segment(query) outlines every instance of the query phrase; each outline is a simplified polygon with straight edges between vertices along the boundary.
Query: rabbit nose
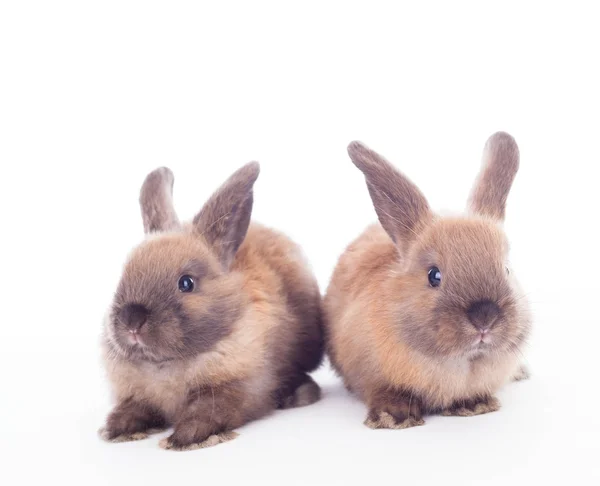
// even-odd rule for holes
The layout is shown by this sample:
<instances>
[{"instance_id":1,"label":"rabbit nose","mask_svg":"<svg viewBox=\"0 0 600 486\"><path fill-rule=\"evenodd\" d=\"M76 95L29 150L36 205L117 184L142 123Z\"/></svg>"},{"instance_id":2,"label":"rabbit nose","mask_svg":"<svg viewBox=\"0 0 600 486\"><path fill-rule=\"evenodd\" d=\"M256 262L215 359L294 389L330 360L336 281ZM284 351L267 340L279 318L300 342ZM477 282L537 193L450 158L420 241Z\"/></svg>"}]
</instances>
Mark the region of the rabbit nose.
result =
<instances>
[{"instance_id":1,"label":"rabbit nose","mask_svg":"<svg viewBox=\"0 0 600 486\"><path fill-rule=\"evenodd\" d=\"M467 311L467 315L470 321L475 327L481 331L486 331L490 329L499 317L500 313L500 309L497 304L489 300L482 300L473 303Z\"/></svg>"},{"instance_id":2,"label":"rabbit nose","mask_svg":"<svg viewBox=\"0 0 600 486\"><path fill-rule=\"evenodd\" d=\"M119 313L119 317L122 322L128 327L130 331L136 332L143 326L146 321L148 317L149 313L148 309L144 306L139 304L129 304L123 307Z\"/></svg>"}]
</instances>

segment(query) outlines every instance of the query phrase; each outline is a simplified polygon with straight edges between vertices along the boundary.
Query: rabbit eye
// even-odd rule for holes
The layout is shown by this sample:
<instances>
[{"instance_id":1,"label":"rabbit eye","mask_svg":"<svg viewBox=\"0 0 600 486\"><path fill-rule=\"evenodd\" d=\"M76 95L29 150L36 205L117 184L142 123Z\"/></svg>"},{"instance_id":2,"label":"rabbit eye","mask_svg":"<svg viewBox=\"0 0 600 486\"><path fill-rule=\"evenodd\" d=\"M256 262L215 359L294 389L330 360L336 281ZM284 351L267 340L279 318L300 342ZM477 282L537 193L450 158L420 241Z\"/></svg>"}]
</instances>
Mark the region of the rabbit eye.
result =
<instances>
[{"instance_id":1,"label":"rabbit eye","mask_svg":"<svg viewBox=\"0 0 600 486\"><path fill-rule=\"evenodd\" d=\"M439 287L441 284L442 275L440 270L436 267L432 267L429 271L428 273L428 277L429 283L431 287Z\"/></svg>"},{"instance_id":2,"label":"rabbit eye","mask_svg":"<svg viewBox=\"0 0 600 486\"><path fill-rule=\"evenodd\" d=\"M506 271L506 274L509 275L510 275L511 271L510 273L510 270L508 266L505 267Z\"/></svg>"},{"instance_id":3,"label":"rabbit eye","mask_svg":"<svg viewBox=\"0 0 600 486\"><path fill-rule=\"evenodd\" d=\"M181 276L178 282L178 287L181 292L186 292L184 293L192 292L194 288L194 281L192 277L188 275L185 275Z\"/></svg>"}]
</instances>

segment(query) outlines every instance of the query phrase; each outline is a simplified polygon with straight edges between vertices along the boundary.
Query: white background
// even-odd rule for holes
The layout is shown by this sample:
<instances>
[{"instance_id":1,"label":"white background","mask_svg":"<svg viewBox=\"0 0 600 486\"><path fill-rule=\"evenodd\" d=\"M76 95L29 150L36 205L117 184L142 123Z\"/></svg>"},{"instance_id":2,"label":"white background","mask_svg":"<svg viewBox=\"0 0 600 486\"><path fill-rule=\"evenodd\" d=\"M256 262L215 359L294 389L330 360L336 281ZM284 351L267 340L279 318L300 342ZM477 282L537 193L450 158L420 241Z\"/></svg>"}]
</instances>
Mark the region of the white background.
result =
<instances>
[{"instance_id":1,"label":"white background","mask_svg":"<svg viewBox=\"0 0 600 486\"><path fill-rule=\"evenodd\" d=\"M542 484L556 480L585 485L600 481L598 346L598 178L600 118L599 15L591 2L446 2L258 2L30 2L23 0L0 3L0 207L2 224L0 262L1 482L10 485L78 481L82 484L404 484ZM375 217L363 178L346 156L346 144L358 138L388 157L422 188L434 208L461 211L477 171L484 140L497 129L513 133L521 148L521 169L510 197L506 228L512 243L512 263L532 301L536 327L527 356L534 378L501 391L502 411L470 419L431 417L425 427L401 431L372 431L363 426L365 406L348 396L327 366L315 375L324 388L323 401L305 409L280 412L244 427L235 442L187 454L159 450L156 438L132 444L106 445L95 436L110 406L98 345L101 322L128 250L143 238L137 201L139 186L148 171L165 164L175 172L175 203L181 217L192 217L212 191L234 170L250 160L260 160L263 169L255 190L255 219L287 232L304 247L324 291L338 255Z\"/></svg>"}]
</instances>

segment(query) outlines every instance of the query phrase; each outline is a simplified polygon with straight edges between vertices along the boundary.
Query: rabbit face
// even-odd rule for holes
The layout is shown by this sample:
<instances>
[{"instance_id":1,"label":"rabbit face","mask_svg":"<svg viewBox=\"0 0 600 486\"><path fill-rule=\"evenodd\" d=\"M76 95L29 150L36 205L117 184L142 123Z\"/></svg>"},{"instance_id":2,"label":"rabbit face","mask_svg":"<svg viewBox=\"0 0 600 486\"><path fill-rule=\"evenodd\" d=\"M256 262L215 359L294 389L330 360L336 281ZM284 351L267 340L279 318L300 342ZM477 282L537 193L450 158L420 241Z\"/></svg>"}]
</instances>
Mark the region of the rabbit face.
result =
<instances>
[{"instance_id":1,"label":"rabbit face","mask_svg":"<svg viewBox=\"0 0 600 486\"><path fill-rule=\"evenodd\" d=\"M199 237L190 233L168 233L147 240L134 251L126 265L116 292L110 315L110 331L115 346L121 354L132 360L148 360L156 362L186 358L208 351L231 331L232 325L240 317L242 305L239 279L221 269L219 263Z\"/></svg>"},{"instance_id":2,"label":"rabbit face","mask_svg":"<svg viewBox=\"0 0 600 486\"><path fill-rule=\"evenodd\" d=\"M393 293L399 296L399 302L396 308L399 332L403 341L413 348L429 356L442 358L464 356L474 359L491 353L506 352L517 352L528 334L529 322L525 301L508 267L508 244L501 228L491 220L470 218L438 219L427 226L411 248L402 279L392 279L390 284L399 288Z\"/></svg>"},{"instance_id":3,"label":"rabbit face","mask_svg":"<svg viewBox=\"0 0 600 486\"><path fill-rule=\"evenodd\" d=\"M241 276L229 270L233 260L246 235L250 220L253 201L253 186L259 174L258 163L250 163L237 171L212 195L190 224L183 225L179 222L172 203L173 174L166 168L157 169L148 175L142 187L140 199L144 227L148 237L130 256L117 289L107 325L108 344L112 350L128 359L159 362L187 358L208 351L231 332L232 327L242 313L243 299Z\"/></svg>"}]
</instances>

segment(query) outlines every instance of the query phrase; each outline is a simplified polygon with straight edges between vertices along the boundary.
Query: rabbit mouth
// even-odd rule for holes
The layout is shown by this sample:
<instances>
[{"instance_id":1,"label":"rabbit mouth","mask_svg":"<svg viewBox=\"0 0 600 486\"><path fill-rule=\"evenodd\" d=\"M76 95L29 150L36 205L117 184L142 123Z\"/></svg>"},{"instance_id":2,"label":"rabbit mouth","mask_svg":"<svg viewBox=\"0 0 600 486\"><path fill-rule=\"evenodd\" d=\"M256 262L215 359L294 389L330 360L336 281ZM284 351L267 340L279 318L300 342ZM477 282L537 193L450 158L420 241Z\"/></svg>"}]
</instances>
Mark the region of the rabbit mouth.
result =
<instances>
[{"instance_id":1,"label":"rabbit mouth","mask_svg":"<svg viewBox=\"0 0 600 486\"><path fill-rule=\"evenodd\" d=\"M485 330L487 331L481 331L476 339L476 344L480 346L483 345L487 345L491 344L492 340L492 338L489 331Z\"/></svg>"},{"instance_id":2,"label":"rabbit mouth","mask_svg":"<svg viewBox=\"0 0 600 486\"><path fill-rule=\"evenodd\" d=\"M487 333L479 333L471 342L469 349L469 354L472 356L480 356L488 353L492 350L494 346L492 337Z\"/></svg>"},{"instance_id":3,"label":"rabbit mouth","mask_svg":"<svg viewBox=\"0 0 600 486\"><path fill-rule=\"evenodd\" d=\"M131 347L135 348L139 347L142 348L146 347L146 345L143 340L143 339L138 332L130 331L129 331L126 336L126 341Z\"/></svg>"},{"instance_id":4,"label":"rabbit mouth","mask_svg":"<svg viewBox=\"0 0 600 486\"><path fill-rule=\"evenodd\" d=\"M492 346L492 337L488 334L490 333L483 334L485 333L479 333L473 342L473 347L477 348L478 349L486 349Z\"/></svg>"},{"instance_id":5,"label":"rabbit mouth","mask_svg":"<svg viewBox=\"0 0 600 486\"><path fill-rule=\"evenodd\" d=\"M127 332L121 332L116 336L115 343L116 345L121 351L124 356L130 359L137 359L151 361L158 361L157 357L151 348L139 333Z\"/></svg>"}]
</instances>

